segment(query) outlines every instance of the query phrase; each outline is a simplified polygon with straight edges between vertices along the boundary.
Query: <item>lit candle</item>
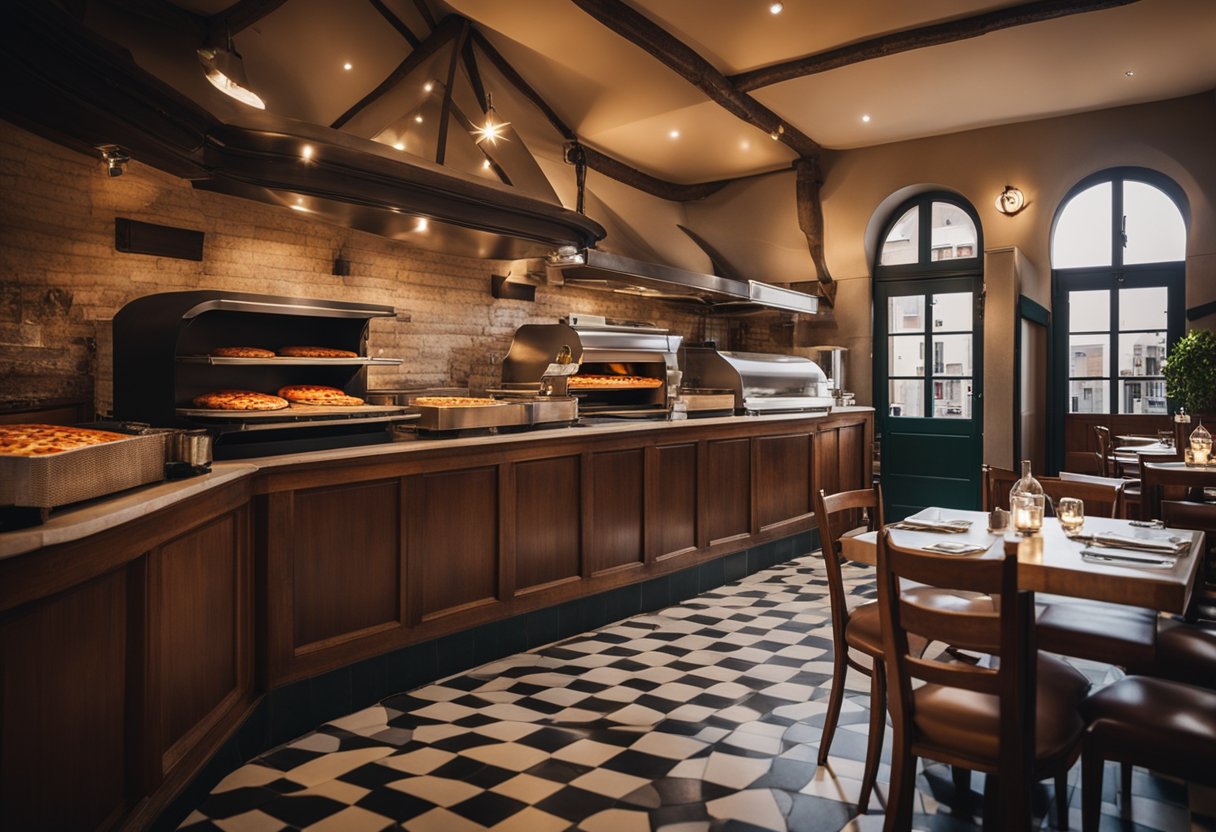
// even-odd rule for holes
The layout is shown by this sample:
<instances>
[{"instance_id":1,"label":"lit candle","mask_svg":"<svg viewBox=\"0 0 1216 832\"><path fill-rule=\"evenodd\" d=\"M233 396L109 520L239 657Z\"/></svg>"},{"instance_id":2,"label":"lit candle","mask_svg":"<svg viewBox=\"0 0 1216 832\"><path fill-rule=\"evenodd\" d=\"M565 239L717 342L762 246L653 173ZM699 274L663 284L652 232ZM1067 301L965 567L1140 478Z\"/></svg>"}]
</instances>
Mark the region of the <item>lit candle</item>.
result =
<instances>
[{"instance_id":1,"label":"lit candle","mask_svg":"<svg viewBox=\"0 0 1216 832\"><path fill-rule=\"evenodd\" d=\"M1208 464L1210 455L1210 448L1194 448L1192 450L1194 463L1200 465L1204 465Z\"/></svg>"}]
</instances>

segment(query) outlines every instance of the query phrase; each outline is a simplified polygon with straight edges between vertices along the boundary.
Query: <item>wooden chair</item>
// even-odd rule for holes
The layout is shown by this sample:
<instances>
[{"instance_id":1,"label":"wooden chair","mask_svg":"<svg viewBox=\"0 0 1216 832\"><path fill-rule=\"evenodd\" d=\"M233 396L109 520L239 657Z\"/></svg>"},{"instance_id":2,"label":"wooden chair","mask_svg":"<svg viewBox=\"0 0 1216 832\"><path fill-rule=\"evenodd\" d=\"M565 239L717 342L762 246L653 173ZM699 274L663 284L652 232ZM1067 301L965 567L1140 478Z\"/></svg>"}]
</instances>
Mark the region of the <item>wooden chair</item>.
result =
<instances>
[{"instance_id":1,"label":"wooden chair","mask_svg":"<svg viewBox=\"0 0 1216 832\"><path fill-rule=\"evenodd\" d=\"M1068 482L1087 482L1111 486L1122 484L1122 493L1121 506L1117 516L1124 519L1139 519L1141 515L1140 507L1141 499L1141 480L1135 479L1097 476L1066 471L1059 471L1059 479Z\"/></svg>"},{"instance_id":2,"label":"wooden chair","mask_svg":"<svg viewBox=\"0 0 1216 832\"><path fill-rule=\"evenodd\" d=\"M1112 462L1112 444L1110 431L1108 427L1094 424L1093 428L1097 445L1098 467L1099 475L1103 477L1111 477L1114 469Z\"/></svg>"},{"instance_id":3,"label":"wooden chair","mask_svg":"<svg viewBox=\"0 0 1216 832\"><path fill-rule=\"evenodd\" d=\"M1092 477L1085 481L1044 476L1036 477L1053 504L1062 497L1077 497L1084 501L1087 513L1097 516L1122 517L1125 482L1121 479ZM985 510L991 511L995 507L1009 508L1008 499L1010 490L1020 477L1015 471L985 465L983 469L983 503Z\"/></svg>"},{"instance_id":4,"label":"wooden chair","mask_svg":"<svg viewBox=\"0 0 1216 832\"><path fill-rule=\"evenodd\" d=\"M916 758L925 757L996 776L1000 815L1011 829L1027 829L1030 822L1030 788L1035 779L1055 778L1059 827L1067 828L1067 772L1079 754L1084 725L1077 709L1090 684L1083 675L1056 658L1036 653L1029 594L1017 591L1017 558L1014 552L998 558L959 558L900 548L891 543L889 531L878 535L878 588L893 728L891 789L884 830L910 829ZM999 611L945 611L917 604L901 587L902 579L937 588L988 594L999 599ZM912 648L920 639L950 643L997 657L994 667L925 659ZM990 821L997 806L990 799L985 812ZM925 683L914 691L914 679Z\"/></svg>"}]
</instances>

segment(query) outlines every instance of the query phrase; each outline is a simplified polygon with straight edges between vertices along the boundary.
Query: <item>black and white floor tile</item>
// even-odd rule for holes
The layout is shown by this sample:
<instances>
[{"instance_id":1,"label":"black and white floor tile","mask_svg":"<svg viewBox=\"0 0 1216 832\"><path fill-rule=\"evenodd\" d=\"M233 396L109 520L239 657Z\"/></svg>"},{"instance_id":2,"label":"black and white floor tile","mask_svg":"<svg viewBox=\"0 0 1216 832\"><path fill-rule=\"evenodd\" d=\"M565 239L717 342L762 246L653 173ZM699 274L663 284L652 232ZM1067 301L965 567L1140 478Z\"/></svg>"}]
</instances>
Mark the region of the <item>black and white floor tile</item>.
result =
<instances>
[{"instance_id":1,"label":"black and white floor tile","mask_svg":"<svg viewBox=\"0 0 1216 832\"><path fill-rule=\"evenodd\" d=\"M338 831L495 832L712 832L876 830L881 829L889 768L880 767L878 789L867 815L855 815L866 748L868 679L852 675L828 767L815 764L832 674L832 640L826 581L819 557L807 555L656 613L642 615L399 695L324 726L253 760L224 779L181 827L196 832ZM1208 828L1192 808L1187 786L1136 771L1130 807L1116 794L1117 772L1112 765L1106 778L1103 830L1183 830ZM956 795L947 767L927 762L918 779L913 828L947 831L978 829L983 775L974 774L971 794ZM871 569L845 566L852 598L874 597ZM1070 778L1070 827L1080 829L1079 765ZM1108 682L1118 672L1105 666L1077 662L1096 684ZM1050 803L1052 786L1046 782L1035 797L1041 815Z\"/></svg>"}]
</instances>

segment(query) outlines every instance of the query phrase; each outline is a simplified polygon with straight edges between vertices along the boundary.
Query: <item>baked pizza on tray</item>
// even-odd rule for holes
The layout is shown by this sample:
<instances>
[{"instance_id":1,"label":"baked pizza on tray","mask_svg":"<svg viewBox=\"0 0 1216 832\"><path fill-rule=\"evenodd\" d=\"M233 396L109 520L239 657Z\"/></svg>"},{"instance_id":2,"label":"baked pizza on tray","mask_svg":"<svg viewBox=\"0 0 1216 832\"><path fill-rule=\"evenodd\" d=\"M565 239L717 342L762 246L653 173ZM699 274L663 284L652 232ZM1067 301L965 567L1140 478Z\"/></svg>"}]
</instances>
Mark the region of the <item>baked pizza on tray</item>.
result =
<instances>
[{"instance_id":1,"label":"baked pizza on tray","mask_svg":"<svg viewBox=\"0 0 1216 832\"><path fill-rule=\"evenodd\" d=\"M13 456L44 456L130 438L122 434L106 431L65 426L42 424L12 424L0 426L0 455Z\"/></svg>"},{"instance_id":2,"label":"baked pizza on tray","mask_svg":"<svg viewBox=\"0 0 1216 832\"><path fill-rule=\"evenodd\" d=\"M412 404L418 406L445 407L474 407L507 404L505 402L491 398L477 397L433 396L423 396L412 399Z\"/></svg>"},{"instance_id":3,"label":"baked pizza on tray","mask_svg":"<svg viewBox=\"0 0 1216 832\"><path fill-rule=\"evenodd\" d=\"M650 377L642 377L627 375L574 375L569 378L568 388L575 389L602 388L656 388L665 384L662 379Z\"/></svg>"},{"instance_id":4,"label":"baked pizza on tray","mask_svg":"<svg viewBox=\"0 0 1216 832\"><path fill-rule=\"evenodd\" d=\"M191 401L195 407L203 409L242 411L271 411L285 409L290 405L287 400L278 396L248 390L219 390L197 396Z\"/></svg>"},{"instance_id":5,"label":"baked pizza on tray","mask_svg":"<svg viewBox=\"0 0 1216 832\"><path fill-rule=\"evenodd\" d=\"M243 346L223 346L214 348L210 351L210 355L216 357L255 358L271 358L275 357L275 353L270 350L262 348Z\"/></svg>"},{"instance_id":6,"label":"baked pizza on tray","mask_svg":"<svg viewBox=\"0 0 1216 832\"><path fill-rule=\"evenodd\" d=\"M286 346L278 349L278 355L286 357L333 358L355 358L359 357L358 353L352 351L326 347L312 346Z\"/></svg>"},{"instance_id":7,"label":"baked pizza on tray","mask_svg":"<svg viewBox=\"0 0 1216 832\"><path fill-rule=\"evenodd\" d=\"M318 385L293 385L283 387L278 390L279 396L293 403L320 406L361 406L366 402L361 398L349 396L342 390L338 388Z\"/></svg>"}]
</instances>

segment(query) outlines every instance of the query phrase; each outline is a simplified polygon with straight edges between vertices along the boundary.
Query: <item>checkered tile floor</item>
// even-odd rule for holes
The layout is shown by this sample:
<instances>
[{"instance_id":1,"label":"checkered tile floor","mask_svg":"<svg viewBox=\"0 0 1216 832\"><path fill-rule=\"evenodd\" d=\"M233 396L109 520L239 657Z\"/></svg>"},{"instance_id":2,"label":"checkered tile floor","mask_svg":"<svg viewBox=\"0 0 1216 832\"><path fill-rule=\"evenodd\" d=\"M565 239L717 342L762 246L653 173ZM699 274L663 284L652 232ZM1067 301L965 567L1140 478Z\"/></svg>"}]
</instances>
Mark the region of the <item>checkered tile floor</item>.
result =
<instances>
[{"instance_id":1,"label":"checkered tile floor","mask_svg":"<svg viewBox=\"0 0 1216 832\"><path fill-rule=\"evenodd\" d=\"M645 614L406 693L333 722L253 760L224 779L181 827L195 831L266 832L282 829L435 832L543 832L572 829L588 832L680 832L868 830L881 828L889 769L883 764L869 815L854 817L866 748L868 679L851 675L829 766L814 764L831 681L832 643L826 579L818 555L794 560L654 614ZM1128 815L1116 795L1117 771L1111 765L1106 778L1104 829L1184 830L1204 827L1201 817L1192 818L1187 787L1137 770ZM978 830L983 775L974 774L971 794L956 795L947 767L928 762L918 778L915 829ZM854 599L875 596L871 570L846 565L846 578ZM1071 827L1080 828L1079 765L1070 778ZM1105 666L1077 663L1099 685L1118 672ZM1036 795L1040 816L1049 804L1052 786L1045 782Z\"/></svg>"}]
</instances>

